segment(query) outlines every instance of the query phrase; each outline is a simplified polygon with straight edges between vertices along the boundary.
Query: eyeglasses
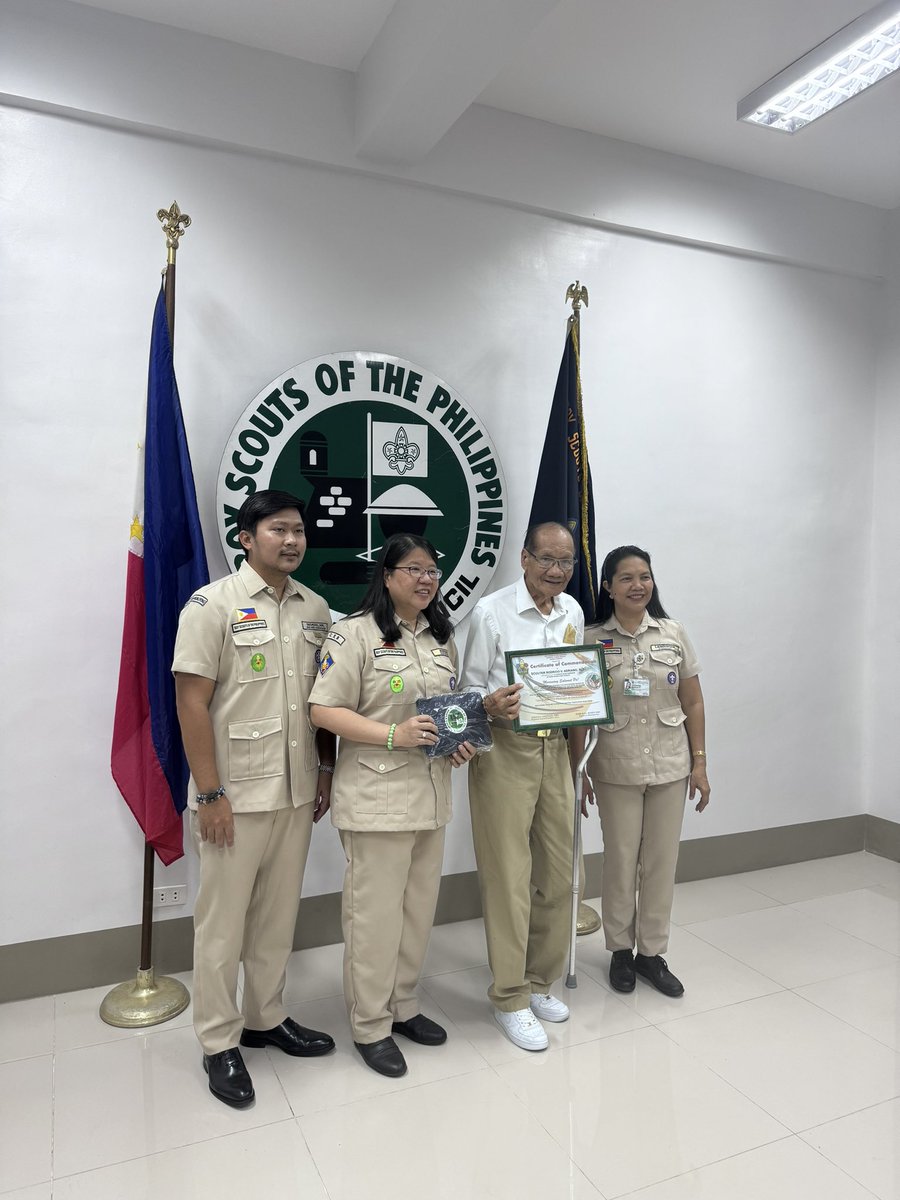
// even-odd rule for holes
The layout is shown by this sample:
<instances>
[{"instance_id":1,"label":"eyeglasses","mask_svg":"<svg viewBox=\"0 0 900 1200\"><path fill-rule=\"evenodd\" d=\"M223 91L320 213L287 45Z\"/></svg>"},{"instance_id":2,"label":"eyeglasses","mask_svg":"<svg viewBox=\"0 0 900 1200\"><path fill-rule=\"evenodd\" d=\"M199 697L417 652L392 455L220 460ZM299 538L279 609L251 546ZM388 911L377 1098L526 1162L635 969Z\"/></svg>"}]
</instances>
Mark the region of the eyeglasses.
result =
<instances>
[{"instance_id":1,"label":"eyeglasses","mask_svg":"<svg viewBox=\"0 0 900 1200\"><path fill-rule=\"evenodd\" d=\"M430 580L438 581L442 578L443 572L440 568L431 568L427 569L414 565L408 566L399 566L393 569L407 572L413 579L418 580L425 576Z\"/></svg>"},{"instance_id":2,"label":"eyeglasses","mask_svg":"<svg viewBox=\"0 0 900 1200\"><path fill-rule=\"evenodd\" d=\"M566 573L572 572L578 560L575 558L565 558L559 559L547 556L538 556L526 549L526 553L536 561L542 570L548 570L555 566Z\"/></svg>"}]
</instances>

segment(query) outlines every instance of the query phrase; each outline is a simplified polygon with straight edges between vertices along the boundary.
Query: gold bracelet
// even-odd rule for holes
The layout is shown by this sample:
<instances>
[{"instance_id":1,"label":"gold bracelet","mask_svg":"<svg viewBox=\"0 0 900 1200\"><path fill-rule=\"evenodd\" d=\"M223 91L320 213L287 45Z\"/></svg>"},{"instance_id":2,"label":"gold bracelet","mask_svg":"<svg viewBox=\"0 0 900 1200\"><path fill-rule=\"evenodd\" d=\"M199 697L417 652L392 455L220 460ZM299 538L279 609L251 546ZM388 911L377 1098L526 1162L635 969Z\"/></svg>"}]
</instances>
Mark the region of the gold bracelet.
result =
<instances>
[{"instance_id":1,"label":"gold bracelet","mask_svg":"<svg viewBox=\"0 0 900 1200\"><path fill-rule=\"evenodd\" d=\"M695 750L691 753L695 757L699 757L706 758L707 755L705 750Z\"/></svg>"}]
</instances>

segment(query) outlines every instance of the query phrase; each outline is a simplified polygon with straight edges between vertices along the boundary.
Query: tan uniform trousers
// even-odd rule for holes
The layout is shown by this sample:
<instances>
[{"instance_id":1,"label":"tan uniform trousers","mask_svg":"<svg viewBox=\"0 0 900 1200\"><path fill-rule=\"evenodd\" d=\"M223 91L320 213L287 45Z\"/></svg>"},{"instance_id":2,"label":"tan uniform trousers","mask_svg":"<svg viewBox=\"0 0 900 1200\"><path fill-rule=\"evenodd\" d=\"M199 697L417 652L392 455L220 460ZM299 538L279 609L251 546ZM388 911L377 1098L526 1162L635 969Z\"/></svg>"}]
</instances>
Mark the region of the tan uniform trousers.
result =
<instances>
[{"instance_id":1,"label":"tan uniform trousers","mask_svg":"<svg viewBox=\"0 0 900 1200\"><path fill-rule=\"evenodd\" d=\"M529 1007L531 992L546 992L561 973L566 958L570 928L572 876L573 789L566 742L560 733L546 739L493 726L494 749L475 758L469 765L469 799L489 962L493 978L488 994L497 1010L508 1012Z\"/></svg>"},{"instance_id":2,"label":"tan uniform trousers","mask_svg":"<svg viewBox=\"0 0 900 1200\"><path fill-rule=\"evenodd\" d=\"M242 1028L270 1030L287 1017L282 1001L287 962L291 952L313 822L314 804L255 813L236 813L234 847L224 849L200 840L198 818L193 812L190 825L200 860L200 887L195 910L193 999L194 1027L206 1055L237 1047ZM235 1001L239 961L244 963L243 1016Z\"/></svg>"},{"instance_id":3,"label":"tan uniform trousers","mask_svg":"<svg viewBox=\"0 0 900 1200\"><path fill-rule=\"evenodd\" d=\"M420 1011L417 988L434 919L442 869L445 827L432 830L390 831L339 831L347 861L342 900L342 922L344 941L344 991L353 1040L368 1045L390 1036L392 1022L408 1020Z\"/></svg>"},{"instance_id":4,"label":"tan uniform trousers","mask_svg":"<svg viewBox=\"0 0 900 1200\"><path fill-rule=\"evenodd\" d=\"M687 778L660 785L622 785L596 782L596 797L603 831L604 851L602 882L602 916L607 948L611 951L637 948L638 952L647 956L662 954L667 950L676 869L686 796Z\"/></svg>"}]
</instances>

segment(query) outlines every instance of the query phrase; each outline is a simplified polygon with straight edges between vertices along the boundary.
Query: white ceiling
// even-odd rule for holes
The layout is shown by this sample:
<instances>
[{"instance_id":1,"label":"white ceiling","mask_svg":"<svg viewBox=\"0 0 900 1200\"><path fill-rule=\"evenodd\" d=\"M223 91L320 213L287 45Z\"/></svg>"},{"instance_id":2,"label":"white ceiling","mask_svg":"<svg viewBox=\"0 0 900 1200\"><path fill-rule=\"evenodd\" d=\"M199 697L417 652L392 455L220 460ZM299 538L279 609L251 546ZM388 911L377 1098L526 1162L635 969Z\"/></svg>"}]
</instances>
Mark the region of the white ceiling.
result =
<instances>
[{"instance_id":1,"label":"white ceiling","mask_svg":"<svg viewBox=\"0 0 900 1200\"><path fill-rule=\"evenodd\" d=\"M791 137L735 121L738 100L872 5L868 0L612 0L561 0L532 5L518 37L514 29L485 68L478 26L500 0L480 0L481 7L450 0L314 0L86 0L97 7L348 70L358 71L390 15L391 30L412 31L439 3L471 26L460 40L482 57L470 77L483 80L471 100L539 119L600 134L886 208L900 207L900 73ZM448 73L434 72L435 86L448 88L447 110L454 104L450 76L459 79L460 62ZM412 160L427 147L424 139L409 145Z\"/></svg>"}]
</instances>

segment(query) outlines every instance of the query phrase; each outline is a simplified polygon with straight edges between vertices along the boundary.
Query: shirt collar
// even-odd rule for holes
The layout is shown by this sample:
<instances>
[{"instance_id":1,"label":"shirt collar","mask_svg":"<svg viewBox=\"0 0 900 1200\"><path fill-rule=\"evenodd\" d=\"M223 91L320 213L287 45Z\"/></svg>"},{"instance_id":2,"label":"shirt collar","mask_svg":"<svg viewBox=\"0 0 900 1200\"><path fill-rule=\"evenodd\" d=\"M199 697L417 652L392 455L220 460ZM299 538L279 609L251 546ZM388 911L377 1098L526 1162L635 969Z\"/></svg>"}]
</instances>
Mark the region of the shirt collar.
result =
<instances>
[{"instance_id":1,"label":"shirt collar","mask_svg":"<svg viewBox=\"0 0 900 1200\"><path fill-rule=\"evenodd\" d=\"M250 566L248 560L243 560L238 573L247 590L249 596L255 596L264 591L268 591L270 585ZM302 595L301 589L292 577L288 575L283 595Z\"/></svg>"},{"instance_id":2,"label":"shirt collar","mask_svg":"<svg viewBox=\"0 0 900 1200\"><path fill-rule=\"evenodd\" d=\"M543 620L564 614L565 610L559 595L552 598L552 612L546 615L539 609L526 586L524 576L516 582L516 607L517 613L522 614L529 611L537 612Z\"/></svg>"},{"instance_id":3,"label":"shirt collar","mask_svg":"<svg viewBox=\"0 0 900 1200\"><path fill-rule=\"evenodd\" d=\"M623 628L619 625L614 612L601 626L604 630L617 631L623 636L630 637L635 637L646 631L649 628L660 628L658 620L652 616L645 610L643 614L642 621L637 630L633 634Z\"/></svg>"}]
</instances>

